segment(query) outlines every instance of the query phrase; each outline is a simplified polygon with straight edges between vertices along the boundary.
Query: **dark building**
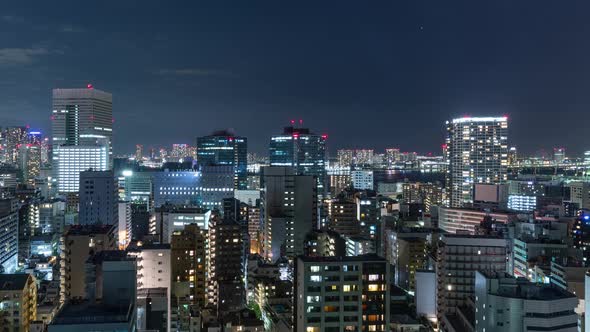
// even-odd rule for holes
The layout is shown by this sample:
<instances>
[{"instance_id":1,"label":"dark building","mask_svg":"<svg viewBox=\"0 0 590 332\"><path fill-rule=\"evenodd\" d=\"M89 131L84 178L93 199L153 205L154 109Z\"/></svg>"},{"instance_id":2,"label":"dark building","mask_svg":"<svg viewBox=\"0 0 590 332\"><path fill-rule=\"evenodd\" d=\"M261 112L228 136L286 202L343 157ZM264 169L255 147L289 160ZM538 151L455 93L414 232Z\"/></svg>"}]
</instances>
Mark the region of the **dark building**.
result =
<instances>
[{"instance_id":1,"label":"dark building","mask_svg":"<svg viewBox=\"0 0 590 332\"><path fill-rule=\"evenodd\" d=\"M363 255L354 257L309 257L301 256L296 259L294 278L294 331L329 331L332 327L339 331L390 331L390 285L391 275L390 264L383 258L376 255Z\"/></svg>"},{"instance_id":2,"label":"dark building","mask_svg":"<svg viewBox=\"0 0 590 332\"><path fill-rule=\"evenodd\" d=\"M285 127L283 133L279 135L272 135L270 143L270 149L269 153L271 166L284 166L293 167L297 175L311 175L316 177L318 191L318 195L324 195L325 179L325 149L326 151L325 143L328 135L317 135L313 133L307 128L298 128L292 126Z\"/></svg>"},{"instance_id":3,"label":"dark building","mask_svg":"<svg viewBox=\"0 0 590 332\"><path fill-rule=\"evenodd\" d=\"M216 220L214 219L209 229L211 269L209 273L210 282L209 293L210 302L216 305L219 314L226 313L242 309L245 305L245 287L244 282L246 258L244 254L243 227L232 219Z\"/></svg>"},{"instance_id":4,"label":"dark building","mask_svg":"<svg viewBox=\"0 0 590 332\"><path fill-rule=\"evenodd\" d=\"M118 189L113 171L85 171L80 173L80 187L79 220L81 225L89 225L98 224L109 225L118 224Z\"/></svg>"},{"instance_id":5,"label":"dark building","mask_svg":"<svg viewBox=\"0 0 590 332\"><path fill-rule=\"evenodd\" d=\"M210 135L197 138L197 161L201 166L222 165L230 165L234 167L234 188L240 190L247 189L247 138L238 136L228 131L217 131Z\"/></svg>"}]
</instances>

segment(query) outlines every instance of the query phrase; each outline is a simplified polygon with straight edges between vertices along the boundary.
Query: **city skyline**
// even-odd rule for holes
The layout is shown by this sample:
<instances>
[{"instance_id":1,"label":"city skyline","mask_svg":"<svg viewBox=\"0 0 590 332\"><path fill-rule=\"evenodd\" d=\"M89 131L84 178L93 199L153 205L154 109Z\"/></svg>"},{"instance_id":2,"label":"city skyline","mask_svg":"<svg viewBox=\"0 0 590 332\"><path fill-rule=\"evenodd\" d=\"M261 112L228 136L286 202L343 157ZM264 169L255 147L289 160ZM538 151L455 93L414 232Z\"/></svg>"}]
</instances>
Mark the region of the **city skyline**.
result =
<instances>
[{"instance_id":1,"label":"city skyline","mask_svg":"<svg viewBox=\"0 0 590 332\"><path fill-rule=\"evenodd\" d=\"M0 65L4 74L0 82L4 102L0 109L0 120L7 125L28 124L49 133L50 89L83 87L89 83L112 94L115 119L114 153L132 152L135 144L154 146L193 141L195 137L209 134L212 129L234 128L238 134L250 138L250 151L266 152L269 135L293 119L304 119L305 125L330 136L329 149L370 147L381 150L389 146L422 153L438 151L444 139L444 120L464 115L507 114L511 121L511 145L516 145L521 153L532 154L543 148L550 151L554 146L565 146L574 156L587 149L581 141L590 102L582 92L587 85L585 64L587 24L581 15L590 4L531 6L502 1L484 5L459 2L452 11L443 4L374 4L363 8L343 1L336 6L327 4L257 5L211 6L195 5L164 6L148 1L138 8L132 4L88 4L89 11L74 13L76 6L58 7L42 3L32 8L20 4L3 5ZM573 135L560 135L554 128L569 128ZM107 15L114 24L105 25L98 17ZM160 128L157 132L148 130L156 122ZM116 50L105 55L102 50Z\"/></svg>"}]
</instances>

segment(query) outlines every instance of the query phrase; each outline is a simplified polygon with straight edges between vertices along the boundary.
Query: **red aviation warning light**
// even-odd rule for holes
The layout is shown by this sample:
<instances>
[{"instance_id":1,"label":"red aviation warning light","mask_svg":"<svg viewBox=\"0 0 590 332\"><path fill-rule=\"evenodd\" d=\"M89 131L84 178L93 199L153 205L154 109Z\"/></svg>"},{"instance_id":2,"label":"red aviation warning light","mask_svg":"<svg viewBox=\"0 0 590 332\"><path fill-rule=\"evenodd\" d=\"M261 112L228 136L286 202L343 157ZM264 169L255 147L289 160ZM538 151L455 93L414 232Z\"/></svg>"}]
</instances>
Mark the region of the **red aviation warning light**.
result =
<instances>
[{"instance_id":1,"label":"red aviation warning light","mask_svg":"<svg viewBox=\"0 0 590 332\"><path fill-rule=\"evenodd\" d=\"M87 83L87 89L93 89L93 85L89 83L88 85Z\"/></svg>"}]
</instances>

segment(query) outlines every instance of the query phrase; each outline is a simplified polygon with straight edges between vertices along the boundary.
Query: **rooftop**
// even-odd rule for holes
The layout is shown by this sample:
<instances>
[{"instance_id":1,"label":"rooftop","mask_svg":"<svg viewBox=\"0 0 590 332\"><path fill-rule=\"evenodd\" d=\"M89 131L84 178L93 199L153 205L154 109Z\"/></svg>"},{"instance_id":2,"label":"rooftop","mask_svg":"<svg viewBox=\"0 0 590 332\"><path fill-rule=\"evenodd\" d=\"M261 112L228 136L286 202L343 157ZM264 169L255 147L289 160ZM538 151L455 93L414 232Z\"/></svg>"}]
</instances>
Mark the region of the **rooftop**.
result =
<instances>
[{"instance_id":1,"label":"rooftop","mask_svg":"<svg viewBox=\"0 0 590 332\"><path fill-rule=\"evenodd\" d=\"M115 226L113 225L73 225L66 231L66 235L75 236L89 235L98 234L107 234L113 231Z\"/></svg>"},{"instance_id":2,"label":"rooftop","mask_svg":"<svg viewBox=\"0 0 590 332\"><path fill-rule=\"evenodd\" d=\"M96 253L92 256L88 258L88 262L96 264L100 264L101 262L108 261L134 261L136 258L128 256L126 251L118 250L107 250L101 251Z\"/></svg>"},{"instance_id":3,"label":"rooftop","mask_svg":"<svg viewBox=\"0 0 590 332\"><path fill-rule=\"evenodd\" d=\"M372 261L385 262L385 258L379 256L375 254L365 254L367 255L351 256L341 256L321 257L317 257L299 256L299 260L306 262L323 262L327 263L334 262L365 262Z\"/></svg>"},{"instance_id":4,"label":"rooftop","mask_svg":"<svg viewBox=\"0 0 590 332\"><path fill-rule=\"evenodd\" d=\"M494 295L505 297L532 300L540 300L547 301L568 298L576 297L575 295L561 288L545 284L538 284L532 283L523 278L515 278L504 272L488 271L477 271L488 280L498 280L498 287L488 292Z\"/></svg>"},{"instance_id":5,"label":"rooftop","mask_svg":"<svg viewBox=\"0 0 590 332\"><path fill-rule=\"evenodd\" d=\"M0 291L5 291L22 290L25 286L30 275L28 274L0 274Z\"/></svg>"},{"instance_id":6,"label":"rooftop","mask_svg":"<svg viewBox=\"0 0 590 332\"><path fill-rule=\"evenodd\" d=\"M88 300L76 303L69 303L63 307L63 308L55 318L52 325L63 325L86 324L109 323L129 322L133 318L134 305L132 304L117 307L91 303Z\"/></svg>"}]
</instances>

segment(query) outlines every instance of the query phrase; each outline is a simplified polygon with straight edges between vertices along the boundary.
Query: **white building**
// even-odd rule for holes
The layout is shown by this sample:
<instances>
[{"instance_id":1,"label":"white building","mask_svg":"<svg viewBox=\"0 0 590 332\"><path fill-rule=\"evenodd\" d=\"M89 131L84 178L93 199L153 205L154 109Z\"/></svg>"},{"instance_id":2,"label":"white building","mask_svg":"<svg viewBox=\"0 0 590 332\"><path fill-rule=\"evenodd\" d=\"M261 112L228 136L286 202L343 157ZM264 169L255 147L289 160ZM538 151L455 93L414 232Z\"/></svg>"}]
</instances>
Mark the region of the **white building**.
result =
<instances>
[{"instance_id":1,"label":"white building","mask_svg":"<svg viewBox=\"0 0 590 332\"><path fill-rule=\"evenodd\" d=\"M449 169L447 173L448 177L447 182L449 197L450 207L460 207L473 202L473 185L479 183L485 183L492 184L501 183L507 180L508 146L508 117L464 117L447 121L447 139L446 143L448 154Z\"/></svg>"},{"instance_id":2,"label":"white building","mask_svg":"<svg viewBox=\"0 0 590 332\"><path fill-rule=\"evenodd\" d=\"M355 170L351 172L352 181L354 189L363 190L373 190L374 186L373 183L374 179L372 170Z\"/></svg>"},{"instance_id":3,"label":"white building","mask_svg":"<svg viewBox=\"0 0 590 332\"><path fill-rule=\"evenodd\" d=\"M161 243L170 243L173 232L183 230L185 225L196 223L202 231L208 229L211 216L211 210L192 207L187 207L164 205L155 209L155 217L150 222L150 234L159 235Z\"/></svg>"},{"instance_id":4,"label":"white building","mask_svg":"<svg viewBox=\"0 0 590 332\"><path fill-rule=\"evenodd\" d=\"M118 236L119 246L122 248L126 248L129 244L131 240L132 236L131 210L130 202L126 201L118 201Z\"/></svg>"},{"instance_id":5,"label":"white building","mask_svg":"<svg viewBox=\"0 0 590 332\"><path fill-rule=\"evenodd\" d=\"M475 275L475 331L480 332L558 331L563 332L578 332L578 315L573 311L579 303L575 295L561 288L531 283L522 279L516 279L504 273L498 272L485 272L477 271Z\"/></svg>"},{"instance_id":6,"label":"white building","mask_svg":"<svg viewBox=\"0 0 590 332\"><path fill-rule=\"evenodd\" d=\"M14 272L18 266L18 227L19 221L18 210L14 204L12 204L16 201L4 200L2 205L7 205L0 208L0 273L5 273L9 274Z\"/></svg>"},{"instance_id":7,"label":"white building","mask_svg":"<svg viewBox=\"0 0 590 332\"><path fill-rule=\"evenodd\" d=\"M460 233L475 234L475 226L479 226L485 217L489 217L497 223L507 224L512 221L516 221L518 216L514 213L498 212L488 212L475 209L460 208L438 207L439 219L439 227L443 230L450 233Z\"/></svg>"},{"instance_id":8,"label":"white building","mask_svg":"<svg viewBox=\"0 0 590 332\"><path fill-rule=\"evenodd\" d=\"M167 288L167 303L168 307L166 311L167 315L167 330L170 331L170 311L171 279L172 270L171 269L171 250L169 244L148 244L131 249L129 254L137 258L137 288L138 294L142 294L142 289L148 289Z\"/></svg>"},{"instance_id":9,"label":"white building","mask_svg":"<svg viewBox=\"0 0 590 332\"><path fill-rule=\"evenodd\" d=\"M96 171L105 171L109 169L109 150L108 146L103 144L94 146L72 146L74 145L55 146L53 153L53 164L55 168L55 176L57 180L58 193L75 193L79 191L80 172L92 169Z\"/></svg>"}]
</instances>

